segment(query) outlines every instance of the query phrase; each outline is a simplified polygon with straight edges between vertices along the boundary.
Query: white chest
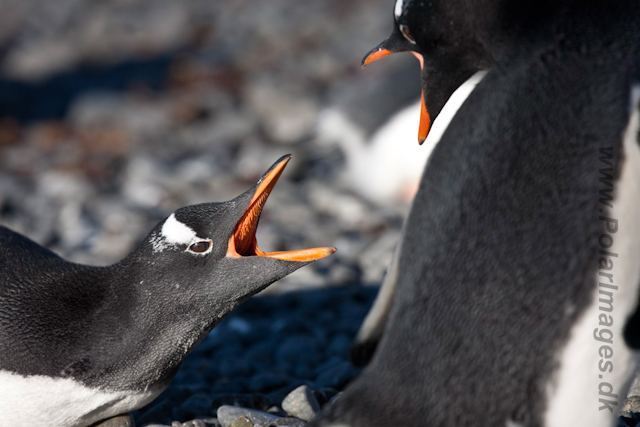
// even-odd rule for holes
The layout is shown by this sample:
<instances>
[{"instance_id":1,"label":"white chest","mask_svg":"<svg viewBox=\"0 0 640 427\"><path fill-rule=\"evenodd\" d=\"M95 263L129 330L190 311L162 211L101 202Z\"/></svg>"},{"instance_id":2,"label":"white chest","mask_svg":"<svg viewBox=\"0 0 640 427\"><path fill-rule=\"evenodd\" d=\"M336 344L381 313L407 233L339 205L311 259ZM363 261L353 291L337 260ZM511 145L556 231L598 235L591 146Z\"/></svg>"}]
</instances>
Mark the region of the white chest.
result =
<instances>
[{"instance_id":1,"label":"white chest","mask_svg":"<svg viewBox=\"0 0 640 427\"><path fill-rule=\"evenodd\" d=\"M573 425L613 426L626 394L629 381L637 362L637 356L624 344L623 329L628 317L637 306L640 277L640 152L637 140L639 125L639 115L636 109L624 134L623 153L624 158L619 179L614 185L613 199L608 207L600 198L601 216L599 220L610 227L600 237L598 274L594 279L599 283L592 296L591 304L571 331L571 339L558 355L559 370L547 387L548 406L544 425L550 427ZM609 168L604 150L599 163L601 178L604 169ZM601 181L601 190L607 185ZM601 198L602 193L593 196ZM611 220L602 220L604 216Z\"/></svg>"},{"instance_id":2,"label":"white chest","mask_svg":"<svg viewBox=\"0 0 640 427\"><path fill-rule=\"evenodd\" d=\"M162 390L150 390L142 392L109 391L89 388L71 379L53 378L42 376L30 376L26 377L5 371L0 371L0 427L26 426L30 425L42 427L85 427L105 418L128 412L146 405L159 395Z\"/></svg>"}]
</instances>

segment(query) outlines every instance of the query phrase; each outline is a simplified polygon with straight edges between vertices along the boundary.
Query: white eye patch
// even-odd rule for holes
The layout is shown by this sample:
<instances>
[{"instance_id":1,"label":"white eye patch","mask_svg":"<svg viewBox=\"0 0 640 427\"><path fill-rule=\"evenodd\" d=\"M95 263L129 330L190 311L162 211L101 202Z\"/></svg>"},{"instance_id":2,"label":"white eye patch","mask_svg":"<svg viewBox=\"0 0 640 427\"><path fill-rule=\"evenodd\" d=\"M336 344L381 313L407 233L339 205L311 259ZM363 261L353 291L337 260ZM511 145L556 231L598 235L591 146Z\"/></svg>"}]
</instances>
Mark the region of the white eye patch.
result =
<instances>
[{"instance_id":1,"label":"white eye patch","mask_svg":"<svg viewBox=\"0 0 640 427\"><path fill-rule=\"evenodd\" d=\"M162 226L161 234L169 244L189 244L196 240L197 236L194 230L189 227L175 218L175 214L171 214Z\"/></svg>"},{"instance_id":2,"label":"white eye patch","mask_svg":"<svg viewBox=\"0 0 640 427\"><path fill-rule=\"evenodd\" d=\"M403 1L405 0L396 0L394 11L394 14L397 20L402 14L403 10Z\"/></svg>"},{"instance_id":3,"label":"white eye patch","mask_svg":"<svg viewBox=\"0 0 640 427\"><path fill-rule=\"evenodd\" d=\"M160 252L170 247L178 245L187 245L187 251L199 255L204 255L210 252L212 248L211 240L199 238L194 230L185 224L179 221L175 218L175 214L171 214L163 224L160 235L155 235L151 240L152 245L155 252ZM189 248L195 243L208 242L206 250L202 251L190 251Z\"/></svg>"}]
</instances>

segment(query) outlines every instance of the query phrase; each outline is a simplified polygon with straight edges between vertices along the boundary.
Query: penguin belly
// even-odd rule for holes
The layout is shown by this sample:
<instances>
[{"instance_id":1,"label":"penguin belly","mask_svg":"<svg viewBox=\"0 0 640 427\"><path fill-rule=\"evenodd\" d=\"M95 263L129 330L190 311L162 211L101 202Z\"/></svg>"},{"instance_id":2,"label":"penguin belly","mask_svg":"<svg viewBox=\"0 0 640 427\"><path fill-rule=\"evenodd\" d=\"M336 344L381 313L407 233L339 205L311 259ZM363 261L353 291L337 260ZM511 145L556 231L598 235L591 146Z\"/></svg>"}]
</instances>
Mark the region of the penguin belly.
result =
<instances>
[{"instance_id":1,"label":"penguin belly","mask_svg":"<svg viewBox=\"0 0 640 427\"><path fill-rule=\"evenodd\" d=\"M4 415L0 419L0 427L26 426L30 425L42 427L84 427L104 419L142 407L149 403L161 393L162 389L142 391L111 391L88 387L79 382L70 379L49 377L40 375L24 376L6 371L0 371L0 413Z\"/></svg>"},{"instance_id":2,"label":"penguin belly","mask_svg":"<svg viewBox=\"0 0 640 427\"><path fill-rule=\"evenodd\" d=\"M612 417L622 407L631 377L638 362L638 355L624 343L623 329L630 314L637 308L640 275L640 151L637 138L639 129L640 112L635 108L623 137L620 177L613 185L613 201L600 199L599 212L604 232L600 237L599 268L594 281L590 304L570 331L570 338L557 355L558 368L547 385L547 407L544 426L558 427L570 424L601 426L610 425ZM601 178L612 168L614 153L603 147L600 155ZM601 179L601 189L606 190L608 184Z\"/></svg>"}]
</instances>

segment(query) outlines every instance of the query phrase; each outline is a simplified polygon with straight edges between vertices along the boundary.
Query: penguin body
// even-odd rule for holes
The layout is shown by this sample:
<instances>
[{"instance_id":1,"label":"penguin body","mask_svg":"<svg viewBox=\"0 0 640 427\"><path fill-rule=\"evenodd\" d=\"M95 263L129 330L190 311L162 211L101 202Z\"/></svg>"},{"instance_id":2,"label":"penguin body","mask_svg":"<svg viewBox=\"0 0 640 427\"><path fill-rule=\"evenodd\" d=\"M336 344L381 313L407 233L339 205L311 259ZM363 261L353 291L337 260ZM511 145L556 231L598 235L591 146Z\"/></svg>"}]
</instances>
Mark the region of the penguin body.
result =
<instances>
[{"instance_id":1,"label":"penguin body","mask_svg":"<svg viewBox=\"0 0 640 427\"><path fill-rule=\"evenodd\" d=\"M510 6L507 1L487 0L473 2L436 0L428 2L421 2L406 0L396 0L393 13L393 29L391 35L368 52L362 62L363 67L376 60L393 53L410 52L420 60L422 93L418 135L418 142L426 149L428 158L452 119L466 98L486 72L503 53L507 41L518 26L510 21L518 22L515 18L526 13ZM384 329L394 292L396 276L387 273L374 305L358 333L351 350L351 361L358 366L365 366L372 357ZM539 13L531 13L531 21L537 21ZM395 263L387 269L391 274L396 268ZM497 18L503 16L503 23Z\"/></svg>"},{"instance_id":2,"label":"penguin body","mask_svg":"<svg viewBox=\"0 0 640 427\"><path fill-rule=\"evenodd\" d=\"M459 425L516 426L613 425L636 364L638 329L624 325L636 316L640 278L640 154L638 147L638 107L633 88L639 79L638 26L640 11L636 2L565 2L543 27L528 27L467 98L433 151L407 222L399 258L397 285L388 322L373 358L363 373L313 426Z\"/></svg>"},{"instance_id":3,"label":"penguin body","mask_svg":"<svg viewBox=\"0 0 640 427\"><path fill-rule=\"evenodd\" d=\"M94 267L70 263L11 230L0 226L0 397L1 425L86 426L102 419L138 408L150 402L166 387L185 357L226 314L253 294L311 261L333 253L333 247L298 251L265 253L257 247L255 232L262 207L290 157L285 155L251 189L230 202L200 204L179 209L155 227L139 247L119 263L106 267Z\"/></svg>"},{"instance_id":4,"label":"penguin body","mask_svg":"<svg viewBox=\"0 0 640 427\"><path fill-rule=\"evenodd\" d=\"M351 361L357 366L365 366L370 360L382 335L392 304L398 278L398 264L403 236L401 236L400 241L396 248L392 261L382 283L381 288L372 307L359 330L350 350ZM459 109L469 95L485 75L486 71L479 71L470 78L453 93L434 122L433 126L425 142L420 148L429 156L440 140L444 132Z\"/></svg>"}]
</instances>

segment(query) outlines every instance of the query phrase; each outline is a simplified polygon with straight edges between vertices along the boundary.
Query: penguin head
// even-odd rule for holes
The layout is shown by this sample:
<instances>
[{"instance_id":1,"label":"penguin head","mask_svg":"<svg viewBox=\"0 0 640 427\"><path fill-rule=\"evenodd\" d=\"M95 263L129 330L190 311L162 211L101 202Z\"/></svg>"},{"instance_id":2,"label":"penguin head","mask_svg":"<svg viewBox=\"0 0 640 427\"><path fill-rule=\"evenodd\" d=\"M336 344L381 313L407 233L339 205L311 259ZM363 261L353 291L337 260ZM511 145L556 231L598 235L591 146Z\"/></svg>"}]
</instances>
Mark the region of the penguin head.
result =
<instances>
[{"instance_id":1,"label":"penguin head","mask_svg":"<svg viewBox=\"0 0 640 427\"><path fill-rule=\"evenodd\" d=\"M161 288L163 294L179 303L190 304L197 300L206 300L220 307L219 314L223 315L246 299L274 282L312 261L331 255L336 249L331 247L279 252L264 252L257 246L256 231L261 211L269 195L291 157L287 154L276 162L251 189L230 201L221 203L207 203L189 206L177 210L156 226L142 244L123 262L136 264L136 270L141 270L140 278L156 289Z\"/></svg>"},{"instance_id":2,"label":"penguin head","mask_svg":"<svg viewBox=\"0 0 640 427\"><path fill-rule=\"evenodd\" d=\"M362 60L363 67L380 58L397 52L410 52L417 57L421 64L422 105L418 136L418 140L421 145L426 138L433 122L452 93L470 77L478 71L488 68L492 61L484 39L496 13L497 0L470 2L463 0L448 1L444 0L421 1L415 0L396 0L393 16L393 30L389 37L369 51Z\"/></svg>"}]
</instances>

